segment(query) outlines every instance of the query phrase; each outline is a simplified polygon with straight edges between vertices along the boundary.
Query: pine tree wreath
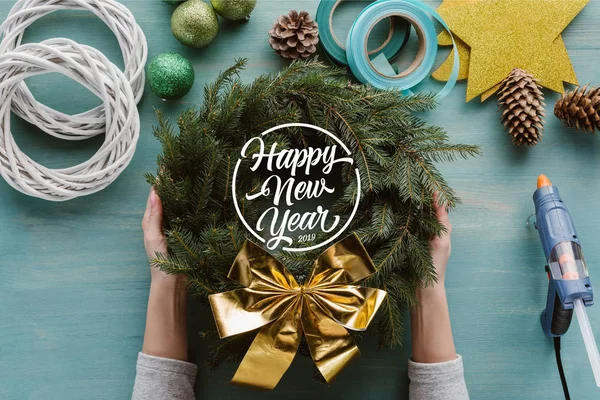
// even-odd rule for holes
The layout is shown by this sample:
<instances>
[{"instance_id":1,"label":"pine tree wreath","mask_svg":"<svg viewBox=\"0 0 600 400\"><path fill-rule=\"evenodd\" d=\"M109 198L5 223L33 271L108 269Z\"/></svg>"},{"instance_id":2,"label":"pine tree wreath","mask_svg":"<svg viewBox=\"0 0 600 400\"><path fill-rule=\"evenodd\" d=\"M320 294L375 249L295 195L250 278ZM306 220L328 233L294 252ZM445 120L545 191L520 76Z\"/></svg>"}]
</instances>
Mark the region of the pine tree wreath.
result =
<instances>
[{"instance_id":1,"label":"pine tree wreath","mask_svg":"<svg viewBox=\"0 0 600 400\"><path fill-rule=\"evenodd\" d=\"M403 98L398 92L351 84L345 70L327 66L317 61L296 61L278 73L262 75L249 84L243 83L238 76L246 61L238 59L234 66L221 73L214 83L205 86L203 106L185 111L177 118L178 133L159 111L158 124L153 130L162 145L157 175L147 175L148 182L155 187L164 204L164 225L169 247L169 255L158 255L154 265L168 273L182 273L189 276L191 291L205 301L208 295L238 288L227 276L233 261L248 234L238 219L231 196L232 171L242 147L247 140L276 125L292 122L305 122L329 130L349 146L360 172L362 190L359 209L348 230L357 233L374 261L378 271L364 285L386 290L388 295L375 326L382 348L402 344L404 310L416 303L415 289L436 279L428 249L428 239L444 230L436 220L431 203L434 192L452 209L459 201L433 163L472 157L480 152L476 146L450 143L444 129L427 124L413 113L431 111L436 105L434 95L422 93ZM223 361L241 360L254 336L243 334L221 342L213 351L209 366L215 368ZM300 282L304 279L319 251L277 255ZM357 187L353 174L341 172L345 192L334 206L339 213L350 214ZM314 135L307 139L301 130L272 135L266 145L276 142L281 146L304 146L315 141ZM237 178L236 193L247 193L258 183L258 177L247 173ZM250 218L258 211L239 194L238 199L244 218ZM317 138L324 146L328 140L327 136ZM307 353L302 344L299 352Z\"/></svg>"}]
</instances>

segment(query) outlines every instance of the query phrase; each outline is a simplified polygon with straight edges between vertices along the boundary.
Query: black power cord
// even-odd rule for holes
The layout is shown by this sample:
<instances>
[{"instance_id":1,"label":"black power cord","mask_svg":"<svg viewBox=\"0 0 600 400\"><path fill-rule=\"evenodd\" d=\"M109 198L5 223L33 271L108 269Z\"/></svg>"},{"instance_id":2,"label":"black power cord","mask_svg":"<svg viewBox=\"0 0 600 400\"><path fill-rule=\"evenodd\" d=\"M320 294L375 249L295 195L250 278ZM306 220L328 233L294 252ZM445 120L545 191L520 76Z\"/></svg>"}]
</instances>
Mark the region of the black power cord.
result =
<instances>
[{"instance_id":1,"label":"black power cord","mask_svg":"<svg viewBox=\"0 0 600 400\"><path fill-rule=\"evenodd\" d=\"M561 351L561 337L554 337L554 346L556 358L557 365L560 377L565 398L565 400L570 400L570 396L566 379L562 363L560 349Z\"/></svg>"}]
</instances>

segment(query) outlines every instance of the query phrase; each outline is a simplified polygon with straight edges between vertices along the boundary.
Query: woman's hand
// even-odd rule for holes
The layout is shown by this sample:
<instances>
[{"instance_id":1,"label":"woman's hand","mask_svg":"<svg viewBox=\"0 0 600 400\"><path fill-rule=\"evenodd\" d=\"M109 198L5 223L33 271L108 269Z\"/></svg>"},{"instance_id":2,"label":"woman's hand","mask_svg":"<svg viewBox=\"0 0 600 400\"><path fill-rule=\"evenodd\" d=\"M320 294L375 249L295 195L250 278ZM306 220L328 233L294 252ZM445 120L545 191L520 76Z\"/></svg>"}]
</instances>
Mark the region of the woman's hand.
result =
<instances>
[{"instance_id":1,"label":"woman's hand","mask_svg":"<svg viewBox=\"0 0 600 400\"><path fill-rule=\"evenodd\" d=\"M163 233L162 225L163 221L163 208L161 200L152 187L147 201L146 210L143 217L142 226L144 237L144 243L149 262L156 258L158 254L167 254L167 244L166 239ZM183 275L169 275L157 268L151 266L151 276L152 282L159 282L176 284L182 288L186 286L187 278Z\"/></svg>"},{"instance_id":2,"label":"woman's hand","mask_svg":"<svg viewBox=\"0 0 600 400\"><path fill-rule=\"evenodd\" d=\"M437 284L432 286L444 285L446 269L451 252L451 243L450 236L452 231L452 227L450 223L447 208L443 205L439 204L439 197L436 193L434 196L434 205L438 221L444 226L446 231L440 236L436 235L431 239L429 244L431 256L438 280Z\"/></svg>"},{"instance_id":3,"label":"woman's hand","mask_svg":"<svg viewBox=\"0 0 600 400\"><path fill-rule=\"evenodd\" d=\"M187 336L187 277L183 275L169 275L155 267L151 267L151 281L146 323L146 328L142 352L146 354L160 357L183 360L187 360L188 341ZM146 252L149 260L155 259L157 254L167 254L167 244L162 229L163 210L161 201L153 188L150 193L142 223Z\"/></svg>"},{"instance_id":4,"label":"woman's hand","mask_svg":"<svg viewBox=\"0 0 600 400\"><path fill-rule=\"evenodd\" d=\"M431 239L429 244L430 252L437 276L437 282L416 290L416 294L419 304L411 309L412 361L423 363L436 363L455 360L457 356L453 340L445 288L445 281L446 269L451 251L451 244L450 239L451 227L445 205L439 204L439 196L434 195L434 204L438 221L446 228L446 232Z\"/></svg>"}]
</instances>

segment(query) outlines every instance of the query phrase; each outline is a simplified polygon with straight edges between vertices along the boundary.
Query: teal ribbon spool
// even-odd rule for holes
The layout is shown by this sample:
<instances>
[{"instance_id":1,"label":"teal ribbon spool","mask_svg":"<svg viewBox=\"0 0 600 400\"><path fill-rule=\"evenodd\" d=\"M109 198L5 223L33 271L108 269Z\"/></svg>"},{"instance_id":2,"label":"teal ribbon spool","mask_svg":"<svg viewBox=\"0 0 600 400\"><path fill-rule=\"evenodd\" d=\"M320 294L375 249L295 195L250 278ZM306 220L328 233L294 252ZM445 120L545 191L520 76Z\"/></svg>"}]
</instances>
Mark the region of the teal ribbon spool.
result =
<instances>
[{"instance_id":1,"label":"teal ribbon spool","mask_svg":"<svg viewBox=\"0 0 600 400\"><path fill-rule=\"evenodd\" d=\"M433 67L437 53L437 33L432 18L436 20L449 32L451 37L450 29L439 14L431 7L418 0L379 0L367 6L358 16L349 31L346 44L346 55L348 64L356 78L375 87L382 89L396 88L406 95L412 94L411 89L428 77ZM416 30L419 40L419 49L416 59L408 69L400 73L396 72L385 57L378 55L371 59L367 51L367 40L372 29L382 18L399 17L409 22ZM453 38L454 63L450 77L443 88L438 92L437 97L442 98L449 94L457 80L459 69L459 57L457 48Z\"/></svg>"},{"instance_id":2,"label":"teal ribbon spool","mask_svg":"<svg viewBox=\"0 0 600 400\"><path fill-rule=\"evenodd\" d=\"M315 19L319 27L319 37L321 45L329 59L336 64L346 66L348 65L346 54L346 49L342 43L338 40L333 31L332 20L332 16L336 9L343 0L321 0L318 6ZM384 43L377 48L367 52L371 56L377 56L381 54L388 60L390 60L397 56L408 40L410 33L410 25L407 20L398 18L391 18L389 34Z\"/></svg>"}]
</instances>

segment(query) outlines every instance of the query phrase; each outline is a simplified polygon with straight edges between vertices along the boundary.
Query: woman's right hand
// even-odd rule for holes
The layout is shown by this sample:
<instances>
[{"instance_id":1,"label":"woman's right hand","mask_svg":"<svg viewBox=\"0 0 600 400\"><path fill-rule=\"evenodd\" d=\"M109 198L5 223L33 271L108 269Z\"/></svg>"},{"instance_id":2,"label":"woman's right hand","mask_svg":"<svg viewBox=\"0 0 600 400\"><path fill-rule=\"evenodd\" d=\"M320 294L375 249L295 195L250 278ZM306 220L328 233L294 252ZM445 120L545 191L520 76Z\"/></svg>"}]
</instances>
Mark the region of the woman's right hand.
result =
<instances>
[{"instance_id":1,"label":"woman's right hand","mask_svg":"<svg viewBox=\"0 0 600 400\"><path fill-rule=\"evenodd\" d=\"M430 253L438 280L437 284L433 285L444 285L446 269L451 252L451 243L450 236L452 231L452 227L450 222L447 208L444 204L440 204L438 194L436 193L433 199L437 218L440 224L444 226L446 231L440 235L435 235L429 242Z\"/></svg>"},{"instance_id":2,"label":"woman's right hand","mask_svg":"<svg viewBox=\"0 0 600 400\"><path fill-rule=\"evenodd\" d=\"M436 193L434 197L434 205L438 221L447 229L443 234L434 236L429 242L430 252L437 276L437 282L416 290L416 296L419 304L411 309L411 318L412 356L413 361L423 363L438 363L453 360L457 358L451 327L445 288L445 281L446 269L451 251L451 243L450 239L451 227L445 205L439 203L439 197Z\"/></svg>"}]
</instances>

